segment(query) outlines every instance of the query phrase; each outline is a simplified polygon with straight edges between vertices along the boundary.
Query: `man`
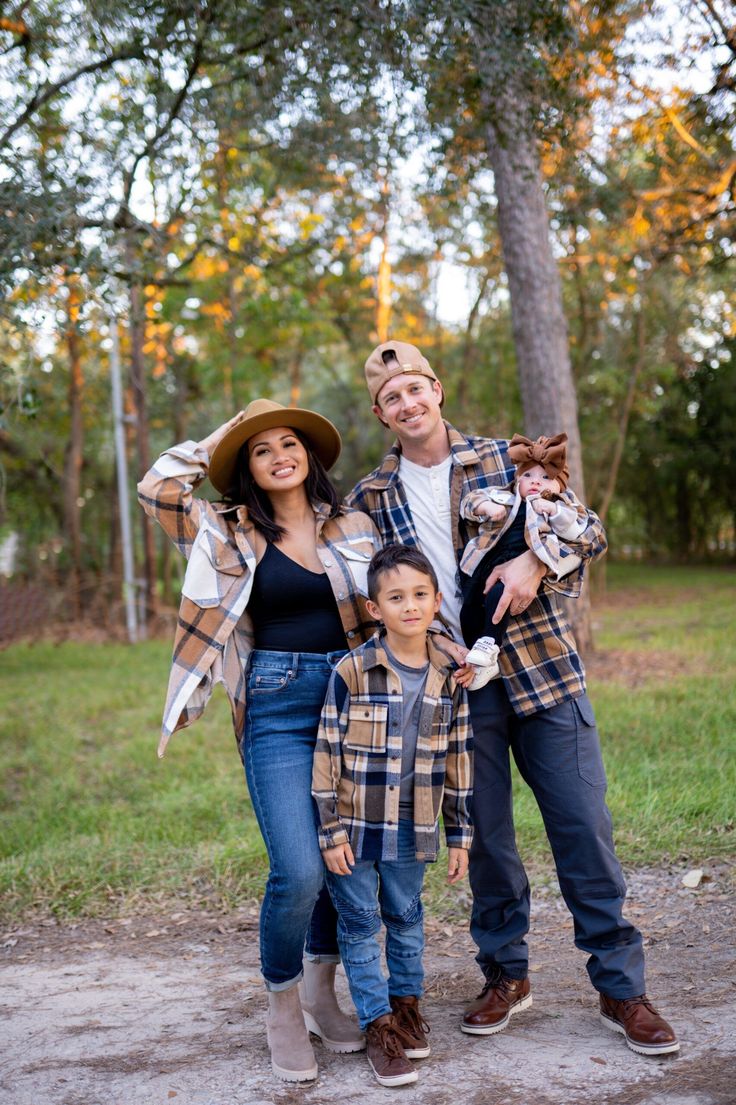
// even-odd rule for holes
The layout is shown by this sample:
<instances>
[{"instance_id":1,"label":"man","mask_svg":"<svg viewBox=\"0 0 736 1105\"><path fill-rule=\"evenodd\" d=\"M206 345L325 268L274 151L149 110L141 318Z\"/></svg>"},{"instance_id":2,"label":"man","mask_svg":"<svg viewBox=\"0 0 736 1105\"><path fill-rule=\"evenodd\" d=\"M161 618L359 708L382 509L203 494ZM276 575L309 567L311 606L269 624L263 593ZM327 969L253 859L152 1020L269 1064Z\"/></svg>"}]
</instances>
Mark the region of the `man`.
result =
<instances>
[{"instance_id":1,"label":"man","mask_svg":"<svg viewBox=\"0 0 736 1105\"><path fill-rule=\"evenodd\" d=\"M588 524L575 542L560 542L559 572L553 576L531 550L493 570L486 588L501 579L505 588L494 618L498 620L508 606L513 614L499 659L501 676L469 695L475 753L473 811L474 838L470 853L470 880L473 897L471 929L486 982L480 995L466 1010L461 1027L468 1034L491 1035L507 1027L511 1016L531 1006L526 937L529 926L530 895L528 880L515 844L509 750L537 800L554 856L561 891L574 919L576 945L588 953L587 971L600 996L600 1012L604 1025L624 1035L628 1047L643 1055L660 1055L680 1050L674 1032L646 998L642 936L622 915L626 887L613 845L610 814L605 803L606 782L593 711L585 691L584 671L571 634L558 610L555 595L579 596L584 564L604 553L607 544L599 518L588 510ZM411 344L389 340L372 351L364 370L375 414L398 438L377 469L359 482L347 498L348 504L371 515L385 542L417 543L436 568L443 597L441 616L460 643L458 567L465 543L474 533L472 524L459 518L459 502L468 492L485 487L508 487L515 473L504 441L464 435L442 419L443 390L426 358ZM577 499L568 490L564 498L577 506Z\"/></svg>"}]
</instances>

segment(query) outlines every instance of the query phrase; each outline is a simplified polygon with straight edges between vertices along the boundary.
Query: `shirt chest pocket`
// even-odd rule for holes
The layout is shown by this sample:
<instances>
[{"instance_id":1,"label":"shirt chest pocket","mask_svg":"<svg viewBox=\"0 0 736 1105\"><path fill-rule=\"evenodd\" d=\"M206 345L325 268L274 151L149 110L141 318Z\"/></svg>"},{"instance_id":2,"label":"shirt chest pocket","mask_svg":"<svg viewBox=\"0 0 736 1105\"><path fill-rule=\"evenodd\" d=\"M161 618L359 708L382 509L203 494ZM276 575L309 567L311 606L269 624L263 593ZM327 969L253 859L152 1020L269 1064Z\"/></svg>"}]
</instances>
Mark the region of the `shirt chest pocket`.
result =
<instances>
[{"instance_id":1,"label":"shirt chest pocket","mask_svg":"<svg viewBox=\"0 0 736 1105\"><path fill-rule=\"evenodd\" d=\"M433 753L442 754L448 752L449 734L452 718L452 703L439 702L435 708L430 737L430 745Z\"/></svg>"},{"instance_id":2,"label":"shirt chest pocket","mask_svg":"<svg viewBox=\"0 0 736 1105\"><path fill-rule=\"evenodd\" d=\"M203 608L217 606L231 586L235 577L242 575L246 566L246 562L237 549L225 541L218 533L205 527L200 530L192 546L182 589L182 594Z\"/></svg>"},{"instance_id":3,"label":"shirt chest pocket","mask_svg":"<svg viewBox=\"0 0 736 1105\"><path fill-rule=\"evenodd\" d=\"M367 579L368 569L374 549L370 545L364 543L360 546L341 544L335 546L336 550L342 558L353 580L355 590L364 596L368 596Z\"/></svg>"},{"instance_id":4,"label":"shirt chest pocket","mask_svg":"<svg viewBox=\"0 0 736 1105\"><path fill-rule=\"evenodd\" d=\"M352 703L349 708L347 733L344 741L345 747L357 752L370 753L385 753L387 744L388 705L379 703Z\"/></svg>"}]
</instances>

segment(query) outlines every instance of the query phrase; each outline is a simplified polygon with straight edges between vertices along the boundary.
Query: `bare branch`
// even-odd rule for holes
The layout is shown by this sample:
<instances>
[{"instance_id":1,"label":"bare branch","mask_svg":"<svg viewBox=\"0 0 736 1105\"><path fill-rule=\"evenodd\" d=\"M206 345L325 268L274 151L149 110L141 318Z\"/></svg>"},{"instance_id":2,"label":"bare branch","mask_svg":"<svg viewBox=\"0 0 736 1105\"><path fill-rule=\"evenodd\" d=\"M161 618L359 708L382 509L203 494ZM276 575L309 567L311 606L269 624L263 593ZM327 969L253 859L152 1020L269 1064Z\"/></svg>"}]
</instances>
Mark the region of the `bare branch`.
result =
<instances>
[{"instance_id":1,"label":"bare branch","mask_svg":"<svg viewBox=\"0 0 736 1105\"><path fill-rule=\"evenodd\" d=\"M713 22L719 29L723 38L723 42L731 51L736 58L736 25L728 26L712 1L713 0L699 0L699 6L709 14Z\"/></svg>"},{"instance_id":2,"label":"bare branch","mask_svg":"<svg viewBox=\"0 0 736 1105\"><path fill-rule=\"evenodd\" d=\"M138 166L144 159L152 154L161 140L169 131L187 97L189 90L198 70L202 55L204 39L201 35L197 40L191 60L188 67L186 79L178 93L165 120L161 122L154 134L136 156L130 169L126 171L124 178L123 197L121 208L127 208L134 179Z\"/></svg>"},{"instance_id":3,"label":"bare branch","mask_svg":"<svg viewBox=\"0 0 736 1105\"><path fill-rule=\"evenodd\" d=\"M101 72L110 68L120 61L139 59L144 56L141 47L127 47L116 52L108 57L91 62L68 74L63 78L50 84L46 84L42 90L35 95L25 109L0 137L0 148L8 143L13 134L19 129L46 103L61 90L84 76L94 72Z\"/></svg>"}]
</instances>

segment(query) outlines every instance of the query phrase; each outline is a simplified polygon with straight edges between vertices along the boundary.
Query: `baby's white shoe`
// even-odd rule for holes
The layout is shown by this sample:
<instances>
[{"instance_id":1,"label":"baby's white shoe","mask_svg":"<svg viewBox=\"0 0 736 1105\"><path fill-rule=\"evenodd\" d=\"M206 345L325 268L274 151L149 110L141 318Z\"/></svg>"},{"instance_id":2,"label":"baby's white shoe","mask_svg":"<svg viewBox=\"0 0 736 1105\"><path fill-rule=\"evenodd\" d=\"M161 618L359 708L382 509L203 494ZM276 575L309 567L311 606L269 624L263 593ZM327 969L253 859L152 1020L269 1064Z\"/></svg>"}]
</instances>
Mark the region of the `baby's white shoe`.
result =
<instances>
[{"instance_id":1,"label":"baby's white shoe","mask_svg":"<svg viewBox=\"0 0 736 1105\"><path fill-rule=\"evenodd\" d=\"M485 667L479 667L475 669L475 674L471 682L466 689L469 691L476 691L480 689L493 679L500 677L500 671L498 667L493 668Z\"/></svg>"},{"instance_id":2,"label":"baby's white shoe","mask_svg":"<svg viewBox=\"0 0 736 1105\"><path fill-rule=\"evenodd\" d=\"M499 648L495 641L490 637L485 636L478 639L467 654L465 658L465 662L481 668L492 668L498 671L498 662Z\"/></svg>"}]
</instances>

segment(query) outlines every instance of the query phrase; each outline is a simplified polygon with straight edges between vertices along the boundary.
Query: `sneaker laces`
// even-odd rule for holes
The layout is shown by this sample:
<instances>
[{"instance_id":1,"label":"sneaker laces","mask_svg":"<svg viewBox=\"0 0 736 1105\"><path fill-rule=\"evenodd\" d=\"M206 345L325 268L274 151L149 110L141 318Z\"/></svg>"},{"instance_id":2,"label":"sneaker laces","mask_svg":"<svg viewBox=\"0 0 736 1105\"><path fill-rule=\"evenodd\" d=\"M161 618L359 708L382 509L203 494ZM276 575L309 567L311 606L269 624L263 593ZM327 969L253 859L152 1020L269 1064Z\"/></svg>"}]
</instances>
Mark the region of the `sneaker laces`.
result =
<instances>
[{"instance_id":1,"label":"sneaker laces","mask_svg":"<svg viewBox=\"0 0 736 1105\"><path fill-rule=\"evenodd\" d=\"M402 1044L402 1038L405 1034L398 1025L387 1022L378 1026L369 1026L367 1034L372 1038L389 1058L405 1058L404 1050Z\"/></svg>"},{"instance_id":2,"label":"sneaker laces","mask_svg":"<svg viewBox=\"0 0 736 1105\"><path fill-rule=\"evenodd\" d=\"M398 1027L402 1030L408 1031L411 1036L415 1038L430 1033L430 1027L422 1016L417 1005L399 1003L395 1012L399 1021Z\"/></svg>"}]
</instances>

